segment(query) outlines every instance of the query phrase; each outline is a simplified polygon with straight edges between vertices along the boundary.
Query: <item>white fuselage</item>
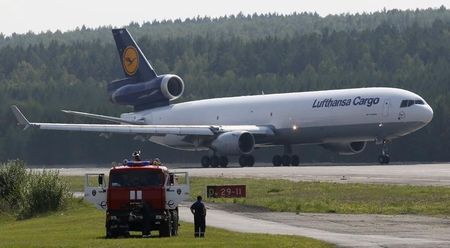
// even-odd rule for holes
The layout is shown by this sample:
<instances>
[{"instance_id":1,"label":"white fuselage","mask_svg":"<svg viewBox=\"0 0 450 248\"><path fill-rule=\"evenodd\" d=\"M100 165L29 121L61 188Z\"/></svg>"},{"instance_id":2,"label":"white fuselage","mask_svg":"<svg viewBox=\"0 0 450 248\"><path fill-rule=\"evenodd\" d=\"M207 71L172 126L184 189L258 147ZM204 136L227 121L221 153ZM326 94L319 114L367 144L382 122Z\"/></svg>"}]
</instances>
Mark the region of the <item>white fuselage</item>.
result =
<instances>
[{"instance_id":1,"label":"white fuselage","mask_svg":"<svg viewBox=\"0 0 450 248\"><path fill-rule=\"evenodd\" d=\"M147 124L188 125L256 125L271 126L275 132L274 136L257 139L257 146L264 146L290 144L314 144L380 140L391 139L405 135L421 128L431 121L433 114L431 107L418 95L405 90L393 88L359 88L349 89L277 94L220 98L186 102L138 112L122 114L121 118L129 120L144 120ZM152 142L182 149L203 149L209 147L198 147L195 142L176 135L150 136ZM401 107L401 103L406 100L414 101L418 104Z\"/></svg>"}]
</instances>

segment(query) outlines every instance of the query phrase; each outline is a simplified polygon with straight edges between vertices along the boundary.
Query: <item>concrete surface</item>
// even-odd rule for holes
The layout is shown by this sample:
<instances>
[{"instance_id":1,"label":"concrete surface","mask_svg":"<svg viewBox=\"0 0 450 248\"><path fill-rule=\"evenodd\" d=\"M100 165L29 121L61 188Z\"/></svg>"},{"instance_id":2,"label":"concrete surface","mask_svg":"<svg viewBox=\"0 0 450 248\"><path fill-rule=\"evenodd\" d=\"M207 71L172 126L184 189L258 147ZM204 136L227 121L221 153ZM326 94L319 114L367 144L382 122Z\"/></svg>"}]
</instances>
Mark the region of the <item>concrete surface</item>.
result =
<instances>
[{"instance_id":1,"label":"concrete surface","mask_svg":"<svg viewBox=\"0 0 450 248\"><path fill-rule=\"evenodd\" d=\"M248 167L242 168L238 167L226 168L178 168L183 165L173 165L175 171L188 171L190 176L201 177L248 177L261 178L284 179L296 181L325 181L345 183L374 183L397 184L430 185L435 185L450 186L450 164L406 164L404 165L362 165L358 166L354 165L349 166L341 165L323 166L277 167L270 166L264 167ZM54 169L59 169L61 175L83 175L86 173L108 173L109 168L51 168Z\"/></svg>"},{"instance_id":2,"label":"concrete surface","mask_svg":"<svg viewBox=\"0 0 450 248\"><path fill-rule=\"evenodd\" d=\"M219 177L250 177L263 178L284 179L296 181L327 181L345 183L374 183L397 184L432 185L441 185L450 186L450 164L416 164L412 165L379 165L345 166L341 165L335 166L318 166L296 167L280 167L226 168L213 168L179 169L189 171L190 176L206 177L210 176Z\"/></svg>"},{"instance_id":3,"label":"concrete surface","mask_svg":"<svg viewBox=\"0 0 450 248\"><path fill-rule=\"evenodd\" d=\"M359 215L323 214L304 214L268 212L260 209L238 209L234 206L208 204L207 225L240 232L297 235L314 238L335 244L340 247L450 247L450 219L416 216ZM184 221L193 222L193 217L187 204L180 208L180 218Z\"/></svg>"}]
</instances>

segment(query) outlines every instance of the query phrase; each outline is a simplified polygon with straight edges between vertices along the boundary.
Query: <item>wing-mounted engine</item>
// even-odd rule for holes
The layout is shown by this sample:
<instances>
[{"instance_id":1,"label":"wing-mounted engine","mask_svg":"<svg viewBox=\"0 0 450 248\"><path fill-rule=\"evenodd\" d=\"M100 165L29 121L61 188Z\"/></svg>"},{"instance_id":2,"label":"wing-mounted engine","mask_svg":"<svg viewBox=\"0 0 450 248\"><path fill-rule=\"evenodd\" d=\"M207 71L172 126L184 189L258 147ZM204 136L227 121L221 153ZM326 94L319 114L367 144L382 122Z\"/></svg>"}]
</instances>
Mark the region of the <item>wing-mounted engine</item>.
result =
<instances>
[{"instance_id":1,"label":"wing-mounted engine","mask_svg":"<svg viewBox=\"0 0 450 248\"><path fill-rule=\"evenodd\" d=\"M252 152L255 144L255 140L252 134L248 132L244 131L234 131L232 132L228 132L220 134L211 144L212 149L220 154L227 155L235 155L248 154Z\"/></svg>"},{"instance_id":2,"label":"wing-mounted engine","mask_svg":"<svg viewBox=\"0 0 450 248\"><path fill-rule=\"evenodd\" d=\"M352 155L357 154L361 152L365 149L366 145L366 142L362 141L357 141L359 142L341 143L329 143L321 145L324 147L324 148L334 152L336 152L341 155Z\"/></svg>"},{"instance_id":3,"label":"wing-mounted engine","mask_svg":"<svg viewBox=\"0 0 450 248\"><path fill-rule=\"evenodd\" d=\"M122 105L133 105L136 111L162 106L168 105L170 101L177 99L184 93L184 82L179 76L170 74L164 74L156 77L149 81L143 82L138 82L133 78L127 78L114 81L108 84L107 90L112 102Z\"/></svg>"}]
</instances>

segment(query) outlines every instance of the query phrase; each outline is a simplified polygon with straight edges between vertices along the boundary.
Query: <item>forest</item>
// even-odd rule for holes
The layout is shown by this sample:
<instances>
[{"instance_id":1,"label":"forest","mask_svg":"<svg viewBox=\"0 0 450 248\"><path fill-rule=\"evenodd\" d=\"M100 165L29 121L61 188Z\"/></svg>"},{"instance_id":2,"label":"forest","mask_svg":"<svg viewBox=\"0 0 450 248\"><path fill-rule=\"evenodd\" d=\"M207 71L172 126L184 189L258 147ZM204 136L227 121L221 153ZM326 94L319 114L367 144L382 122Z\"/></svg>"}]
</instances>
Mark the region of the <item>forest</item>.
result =
<instances>
[{"instance_id":1,"label":"forest","mask_svg":"<svg viewBox=\"0 0 450 248\"><path fill-rule=\"evenodd\" d=\"M241 14L218 18L199 17L191 19L131 23L127 27L159 74L172 73L181 76L185 83L185 93L177 102L216 97L275 93L376 86L397 87L412 91L424 97L434 110L434 120L426 127L413 134L393 141L390 147L391 161L450 161L450 10L442 8L400 11L394 10L371 13L333 15L322 17L314 13L247 15ZM18 105L31 122L92 122L89 120L64 114L59 110L66 109L115 116L133 109L111 103L106 93L106 83L123 76L119 58L109 27L89 28L83 26L71 31L0 35L0 161L20 158L33 165L108 163L126 158L136 149L142 150L144 157L158 157L167 162L198 162L201 154L173 150L147 142L143 143L128 135L114 135L108 139L92 133L51 132L30 129L23 131L9 109L12 104ZM363 153L353 156L339 156L318 146L295 146L295 152L300 155L302 162L375 162L381 148L371 143ZM255 151L257 161L269 161L274 152L280 152L281 148L270 148L269 152Z\"/></svg>"}]
</instances>

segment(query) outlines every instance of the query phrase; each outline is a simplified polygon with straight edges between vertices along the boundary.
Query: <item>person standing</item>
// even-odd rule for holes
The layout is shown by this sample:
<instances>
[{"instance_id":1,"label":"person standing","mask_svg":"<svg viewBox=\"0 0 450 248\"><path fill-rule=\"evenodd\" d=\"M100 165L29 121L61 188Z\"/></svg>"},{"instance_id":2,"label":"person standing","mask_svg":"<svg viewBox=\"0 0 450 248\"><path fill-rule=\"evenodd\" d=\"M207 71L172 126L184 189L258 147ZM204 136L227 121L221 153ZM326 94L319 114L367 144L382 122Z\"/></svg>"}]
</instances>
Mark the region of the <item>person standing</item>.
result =
<instances>
[{"instance_id":1,"label":"person standing","mask_svg":"<svg viewBox=\"0 0 450 248\"><path fill-rule=\"evenodd\" d=\"M194 233L196 238L199 237L204 237L205 233L206 225L206 210L205 206L202 201L202 197L201 196L197 196L197 201L191 205L190 209L194 216Z\"/></svg>"},{"instance_id":2,"label":"person standing","mask_svg":"<svg viewBox=\"0 0 450 248\"><path fill-rule=\"evenodd\" d=\"M136 161L141 161L141 156L140 158L141 151L134 151L132 155L132 156L135 162Z\"/></svg>"}]
</instances>

